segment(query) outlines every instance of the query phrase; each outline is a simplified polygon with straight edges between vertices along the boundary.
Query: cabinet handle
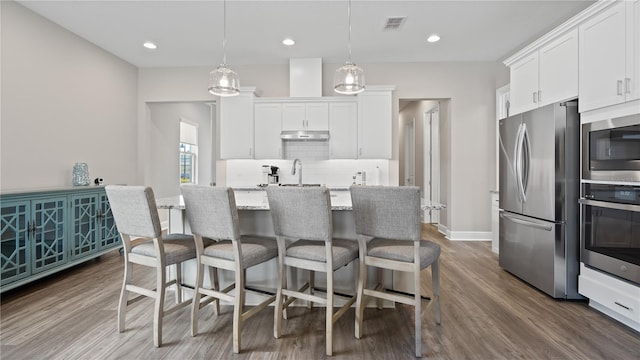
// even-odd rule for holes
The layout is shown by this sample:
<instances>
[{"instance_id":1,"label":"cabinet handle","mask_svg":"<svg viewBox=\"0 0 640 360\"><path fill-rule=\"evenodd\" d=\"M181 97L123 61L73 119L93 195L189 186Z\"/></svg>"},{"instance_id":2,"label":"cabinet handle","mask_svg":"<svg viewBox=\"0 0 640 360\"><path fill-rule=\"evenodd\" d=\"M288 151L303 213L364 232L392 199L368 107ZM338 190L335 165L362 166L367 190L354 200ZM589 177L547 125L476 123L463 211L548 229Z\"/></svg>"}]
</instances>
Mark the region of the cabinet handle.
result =
<instances>
[{"instance_id":1,"label":"cabinet handle","mask_svg":"<svg viewBox=\"0 0 640 360\"><path fill-rule=\"evenodd\" d=\"M362 154L362 149L360 146L358 154L360 157Z\"/></svg>"},{"instance_id":2,"label":"cabinet handle","mask_svg":"<svg viewBox=\"0 0 640 360\"><path fill-rule=\"evenodd\" d=\"M614 301L614 305L615 304L627 310L631 310L633 309L629 307L619 303L620 302Z\"/></svg>"},{"instance_id":3,"label":"cabinet handle","mask_svg":"<svg viewBox=\"0 0 640 360\"><path fill-rule=\"evenodd\" d=\"M625 78L625 93L627 94L631 94L631 78Z\"/></svg>"},{"instance_id":4,"label":"cabinet handle","mask_svg":"<svg viewBox=\"0 0 640 360\"><path fill-rule=\"evenodd\" d=\"M533 103L537 103L537 92L533 92Z\"/></svg>"},{"instance_id":5,"label":"cabinet handle","mask_svg":"<svg viewBox=\"0 0 640 360\"><path fill-rule=\"evenodd\" d=\"M250 146L249 151L249 157L253 156L252 155L252 149Z\"/></svg>"},{"instance_id":6,"label":"cabinet handle","mask_svg":"<svg viewBox=\"0 0 640 360\"><path fill-rule=\"evenodd\" d=\"M623 81L621 80L617 80L617 95L623 95L623 91L622 89L623 85Z\"/></svg>"},{"instance_id":7,"label":"cabinet handle","mask_svg":"<svg viewBox=\"0 0 640 360\"><path fill-rule=\"evenodd\" d=\"M538 90L538 102L541 102L542 101L541 94L541 90Z\"/></svg>"}]
</instances>

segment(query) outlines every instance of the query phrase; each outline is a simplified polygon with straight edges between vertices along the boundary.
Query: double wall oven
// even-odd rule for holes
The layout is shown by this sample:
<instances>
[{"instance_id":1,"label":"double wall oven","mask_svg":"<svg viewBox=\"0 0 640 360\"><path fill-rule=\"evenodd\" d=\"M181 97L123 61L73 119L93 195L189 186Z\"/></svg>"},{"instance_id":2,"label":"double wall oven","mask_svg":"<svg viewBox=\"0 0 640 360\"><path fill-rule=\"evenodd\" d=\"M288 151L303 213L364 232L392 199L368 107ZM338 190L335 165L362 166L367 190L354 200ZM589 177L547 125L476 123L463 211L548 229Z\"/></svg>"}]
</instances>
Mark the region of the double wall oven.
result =
<instances>
[{"instance_id":1,"label":"double wall oven","mask_svg":"<svg viewBox=\"0 0 640 360\"><path fill-rule=\"evenodd\" d=\"M581 261L586 265L609 273L636 284L640 285L640 114L630 116L605 120L582 125L582 186L580 202L581 206Z\"/></svg>"}]
</instances>

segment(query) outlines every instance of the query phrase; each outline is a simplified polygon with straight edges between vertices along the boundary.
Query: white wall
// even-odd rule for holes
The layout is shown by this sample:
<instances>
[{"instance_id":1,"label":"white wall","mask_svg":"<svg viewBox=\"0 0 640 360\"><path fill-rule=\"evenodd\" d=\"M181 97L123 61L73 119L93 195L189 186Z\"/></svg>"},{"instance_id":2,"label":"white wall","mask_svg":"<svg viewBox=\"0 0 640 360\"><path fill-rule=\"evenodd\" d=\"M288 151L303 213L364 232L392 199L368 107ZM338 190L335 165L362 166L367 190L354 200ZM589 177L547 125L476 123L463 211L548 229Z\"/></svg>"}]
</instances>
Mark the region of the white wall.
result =
<instances>
[{"instance_id":1,"label":"white wall","mask_svg":"<svg viewBox=\"0 0 640 360\"><path fill-rule=\"evenodd\" d=\"M1 1L1 167L0 186L1 190L65 186L72 185L71 175L74 162L88 162L91 179L102 176L106 183L136 183L137 103L137 68L71 33L14 2Z\"/></svg>"},{"instance_id":2,"label":"white wall","mask_svg":"<svg viewBox=\"0 0 640 360\"><path fill-rule=\"evenodd\" d=\"M179 142L180 136L179 123L182 118L186 119L198 126L198 154L197 158L198 166L197 176L199 184L208 185L211 180L212 154L212 148L210 118L210 106L202 102L176 103L170 102L164 103L149 103L151 124L150 141L150 156L149 160L151 175L145 184L153 187L156 197L166 197L180 194L179 163Z\"/></svg>"}]
</instances>

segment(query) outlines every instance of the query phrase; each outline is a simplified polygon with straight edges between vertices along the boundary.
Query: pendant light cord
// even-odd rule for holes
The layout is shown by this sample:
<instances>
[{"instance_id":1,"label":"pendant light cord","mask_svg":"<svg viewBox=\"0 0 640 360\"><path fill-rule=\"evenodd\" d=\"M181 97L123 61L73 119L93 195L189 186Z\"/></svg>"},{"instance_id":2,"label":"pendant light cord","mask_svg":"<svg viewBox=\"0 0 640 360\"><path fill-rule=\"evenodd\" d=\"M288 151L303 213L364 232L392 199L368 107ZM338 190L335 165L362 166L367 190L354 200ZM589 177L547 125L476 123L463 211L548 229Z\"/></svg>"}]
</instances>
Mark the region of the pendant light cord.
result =
<instances>
[{"instance_id":1,"label":"pendant light cord","mask_svg":"<svg viewBox=\"0 0 640 360\"><path fill-rule=\"evenodd\" d=\"M348 45L349 59L349 63L352 63L351 54L351 0L349 0L348 3Z\"/></svg>"},{"instance_id":2,"label":"pendant light cord","mask_svg":"<svg viewBox=\"0 0 640 360\"><path fill-rule=\"evenodd\" d=\"M223 58L222 65L223 63L226 67L226 0L224 0L223 3L223 51Z\"/></svg>"}]
</instances>

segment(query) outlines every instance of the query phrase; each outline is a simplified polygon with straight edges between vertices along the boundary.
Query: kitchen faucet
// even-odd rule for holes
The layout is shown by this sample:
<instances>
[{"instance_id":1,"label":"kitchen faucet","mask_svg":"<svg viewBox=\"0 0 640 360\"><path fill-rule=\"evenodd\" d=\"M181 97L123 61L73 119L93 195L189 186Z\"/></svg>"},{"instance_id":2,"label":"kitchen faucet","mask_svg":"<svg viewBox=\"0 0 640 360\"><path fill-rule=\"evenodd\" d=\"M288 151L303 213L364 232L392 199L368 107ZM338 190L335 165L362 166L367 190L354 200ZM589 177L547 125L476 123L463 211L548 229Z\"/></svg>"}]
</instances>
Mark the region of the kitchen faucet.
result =
<instances>
[{"instance_id":1,"label":"kitchen faucet","mask_svg":"<svg viewBox=\"0 0 640 360\"><path fill-rule=\"evenodd\" d=\"M296 164L299 164L298 179L298 186L302 186L302 163L300 159L296 158L293 163L293 168L292 166L291 174L294 175L296 174Z\"/></svg>"}]
</instances>

